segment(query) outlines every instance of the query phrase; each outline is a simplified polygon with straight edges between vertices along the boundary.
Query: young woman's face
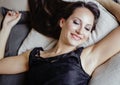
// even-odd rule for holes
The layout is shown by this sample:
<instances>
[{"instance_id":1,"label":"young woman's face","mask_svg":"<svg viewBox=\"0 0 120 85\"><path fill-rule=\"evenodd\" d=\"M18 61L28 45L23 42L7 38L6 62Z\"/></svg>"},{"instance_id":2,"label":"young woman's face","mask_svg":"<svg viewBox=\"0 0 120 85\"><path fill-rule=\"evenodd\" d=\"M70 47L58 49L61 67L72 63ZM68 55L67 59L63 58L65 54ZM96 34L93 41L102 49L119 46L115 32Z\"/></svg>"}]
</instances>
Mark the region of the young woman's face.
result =
<instances>
[{"instance_id":1,"label":"young woman's face","mask_svg":"<svg viewBox=\"0 0 120 85\"><path fill-rule=\"evenodd\" d=\"M67 20L63 19L60 20L60 26L62 30L61 31L60 39L66 44L68 44L72 46L77 46L85 42L86 40L87 42L87 40L91 34L91 32L94 22L94 16L90 10L86 8L82 7L83 8L79 8L75 9L73 13Z\"/></svg>"}]
</instances>

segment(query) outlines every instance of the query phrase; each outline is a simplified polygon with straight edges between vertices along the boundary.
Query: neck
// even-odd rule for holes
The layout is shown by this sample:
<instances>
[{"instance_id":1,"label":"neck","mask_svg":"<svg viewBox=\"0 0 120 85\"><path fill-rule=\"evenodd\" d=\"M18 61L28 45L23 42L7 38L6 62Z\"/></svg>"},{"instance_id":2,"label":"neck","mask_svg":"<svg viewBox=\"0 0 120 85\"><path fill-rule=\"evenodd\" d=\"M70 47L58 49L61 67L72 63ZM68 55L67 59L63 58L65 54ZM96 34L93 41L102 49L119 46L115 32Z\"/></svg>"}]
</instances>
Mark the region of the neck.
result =
<instances>
[{"instance_id":1,"label":"neck","mask_svg":"<svg viewBox=\"0 0 120 85\"><path fill-rule=\"evenodd\" d=\"M49 50L47 50L43 52L41 52L41 56L45 58L46 56L46 59L49 55L49 57L58 55L62 54L67 53L76 49L76 47L75 46L71 46L66 44L64 44L58 41L58 42L55 47Z\"/></svg>"},{"instance_id":2,"label":"neck","mask_svg":"<svg viewBox=\"0 0 120 85\"><path fill-rule=\"evenodd\" d=\"M57 54L61 54L69 52L75 50L77 48L74 46L72 46L58 42L56 46L52 49L53 52Z\"/></svg>"}]
</instances>

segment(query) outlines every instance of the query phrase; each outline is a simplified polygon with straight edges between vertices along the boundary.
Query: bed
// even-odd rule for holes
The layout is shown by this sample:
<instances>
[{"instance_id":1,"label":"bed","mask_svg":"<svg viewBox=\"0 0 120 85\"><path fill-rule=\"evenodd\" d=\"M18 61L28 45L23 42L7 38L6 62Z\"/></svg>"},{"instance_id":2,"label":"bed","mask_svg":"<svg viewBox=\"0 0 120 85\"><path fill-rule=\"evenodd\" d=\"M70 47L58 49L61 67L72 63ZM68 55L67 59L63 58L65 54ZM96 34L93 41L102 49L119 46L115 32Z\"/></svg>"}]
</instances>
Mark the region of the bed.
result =
<instances>
[{"instance_id":1,"label":"bed","mask_svg":"<svg viewBox=\"0 0 120 85\"><path fill-rule=\"evenodd\" d=\"M57 41L57 40L54 39L46 36L38 32L33 28L30 27L29 23L29 12L28 1L26 0L0 0L0 25L2 22L2 20L8 10L17 10L21 12L22 14L22 18L20 22L14 27L7 42L6 50L5 55L6 56L18 55L27 50L32 49L35 47L37 47L41 46L45 49L49 49L53 47ZM119 78L120 72L120 53L117 53L114 57L110 59L102 65L100 66L95 70L89 83L89 85L119 85L120 83L120 76ZM115 17L107 11L107 10L94 0L82 0L85 1L91 1L97 4L100 10L101 16L100 14L100 18L96 27L96 30L92 32L92 34L90 38L87 42L82 45L85 47L86 47L97 42L103 38L110 32L115 29L118 25L118 22L117 22ZM25 85L26 79L26 73L20 73L22 74L10 75L0 75L0 85ZM68 1L80 1L78 0L65 0ZM15 4L18 3L20 4Z\"/></svg>"}]
</instances>

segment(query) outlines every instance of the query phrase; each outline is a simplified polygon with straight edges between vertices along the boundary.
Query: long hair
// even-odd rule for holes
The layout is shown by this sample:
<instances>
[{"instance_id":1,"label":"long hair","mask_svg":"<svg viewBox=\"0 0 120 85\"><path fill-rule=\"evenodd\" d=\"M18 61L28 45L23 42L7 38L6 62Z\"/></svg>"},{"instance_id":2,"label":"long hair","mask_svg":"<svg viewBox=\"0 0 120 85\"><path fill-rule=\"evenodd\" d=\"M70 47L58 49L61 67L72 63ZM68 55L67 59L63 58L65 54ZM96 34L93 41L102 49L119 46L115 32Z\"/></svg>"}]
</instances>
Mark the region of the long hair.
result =
<instances>
[{"instance_id":1,"label":"long hair","mask_svg":"<svg viewBox=\"0 0 120 85\"><path fill-rule=\"evenodd\" d=\"M59 14L62 10L64 7L65 6L69 4L69 2L65 2L61 0L29 0L29 6L31 14L31 25L34 29L43 34L47 36L52 37L56 39L58 39L57 35L61 34L60 33L58 29L56 28L55 27L57 23L56 23L59 19Z\"/></svg>"},{"instance_id":2,"label":"long hair","mask_svg":"<svg viewBox=\"0 0 120 85\"><path fill-rule=\"evenodd\" d=\"M43 34L50 37L57 39L59 39L60 34L61 30L60 26L59 25L59 21L61 18L65 18L65 19L69 18L69 16L73 13L76 8L80 7L84 7L88 8L94 15L95 19L93 30L94 29L98 18L100 14L100 13L97 6L94 3L90 2L87 3L79 1L77 2L66 2L62 0L29 0L29 4L31 15L31 25L34 29Z\"/></svg>"}]
</instances>

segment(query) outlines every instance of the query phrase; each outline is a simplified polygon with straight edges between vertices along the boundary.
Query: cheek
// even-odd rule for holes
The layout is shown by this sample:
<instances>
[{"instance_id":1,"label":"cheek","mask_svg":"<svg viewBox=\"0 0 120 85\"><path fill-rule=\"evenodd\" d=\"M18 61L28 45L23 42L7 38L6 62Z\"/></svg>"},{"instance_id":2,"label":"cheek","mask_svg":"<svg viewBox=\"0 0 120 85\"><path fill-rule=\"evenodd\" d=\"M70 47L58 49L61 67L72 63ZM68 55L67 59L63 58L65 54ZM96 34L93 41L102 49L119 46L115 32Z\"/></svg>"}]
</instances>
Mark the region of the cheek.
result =
<instances>
[{"instance_id":1,"label":"cheek","mask_svg":"<svg viewBox=\"0 0 120 85\"><path fill-rule=\"evenodd\" d=\"M75 31L77 27L71 22L67 24L67 29L72 32L74 32Z\"/></svg>"},{"instance_id":2,"label":"cheek","mask_svg":"<svg viewBox=\"0 0 120 85\"><path fill-rule=\"evenodd\" d=\"M74 30L74 26L72 24L68 23L68 25L67 23L65 27L66 29L65 28L66 33L69 32L73 32Z\"/></svg>"},{"instance_id":3,"label":"cheek","mask_svg":"<svg viewBox=\"0 0 120 85\"><path fill-rule=\"evenodd\" d=\"M85 37L86 40L89 40L87 39L91 36L91 32L86 32L84 37Z\"/></svg>"}]
</instances>

